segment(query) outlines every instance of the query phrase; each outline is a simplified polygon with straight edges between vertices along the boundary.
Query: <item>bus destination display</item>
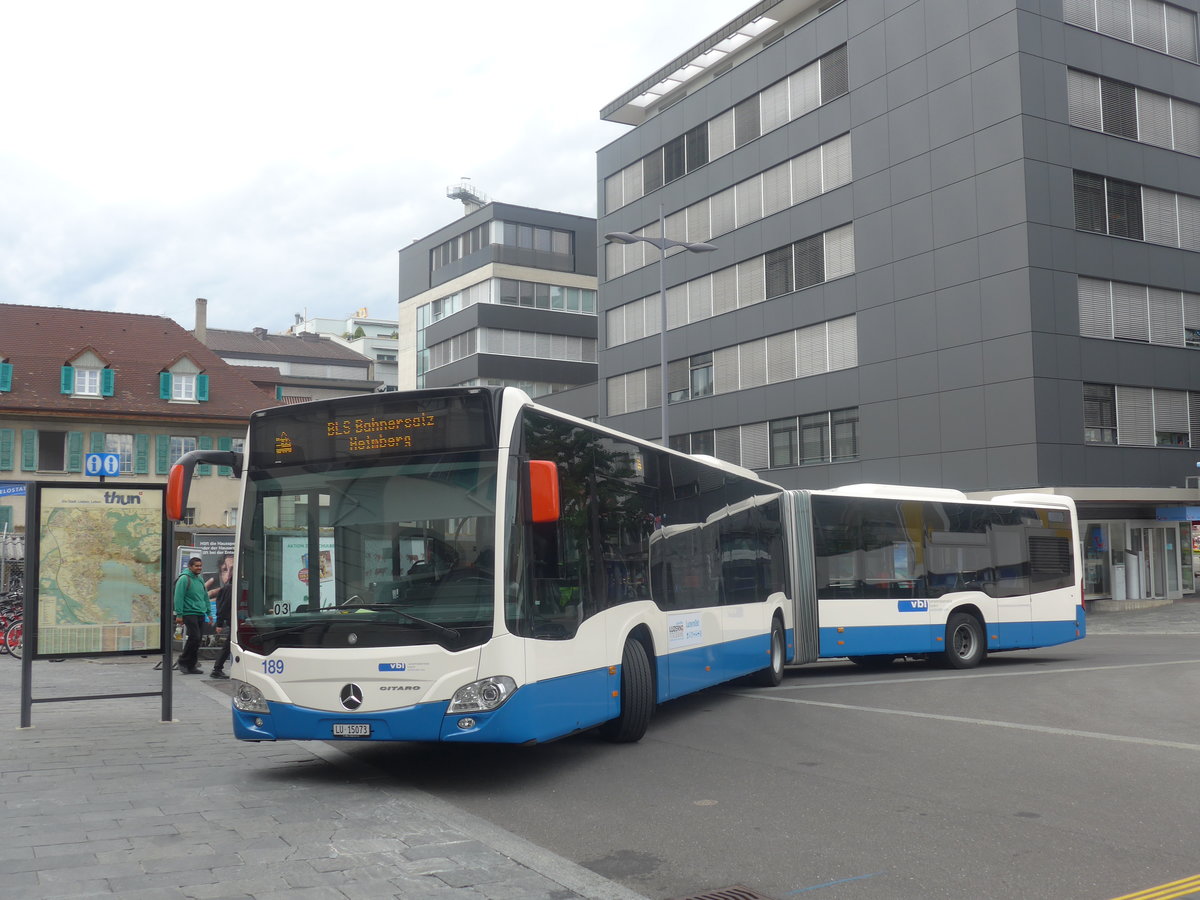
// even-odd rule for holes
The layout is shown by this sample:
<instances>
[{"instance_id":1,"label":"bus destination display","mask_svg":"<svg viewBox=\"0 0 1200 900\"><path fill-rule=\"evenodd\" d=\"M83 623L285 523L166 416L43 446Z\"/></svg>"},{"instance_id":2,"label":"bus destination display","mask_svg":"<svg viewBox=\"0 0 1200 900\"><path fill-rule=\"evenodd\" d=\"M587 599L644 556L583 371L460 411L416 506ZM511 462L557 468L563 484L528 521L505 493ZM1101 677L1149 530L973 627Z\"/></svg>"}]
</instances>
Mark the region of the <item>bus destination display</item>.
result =
<instances>
[{"instance_id":1,"label":"bus destination display","mask_svg":"<svg viewBox=\"0 0 1200 900\"><path fill-rule=\"evenodd\" d=\"M265 411L254 419L251 446L254 466L271 466L353 458L385 458L393 455L479 449L495 444L490 432L491 417L486 394L391 398L386 394L349 398L343 403L333 402L309 409L285 408Z\"/></svg>"},{"instance_id":2,"label":"bus destination display","mask_svg":"<svg viewBox=\"0 0 1200 900\"><path fill-rule=\"evenodd\" d=\"M417 416L388 419L379 419L375 417L347 419L327 422L326 431L329 437L347 437L345 449L350 453L372 450L413 449L413 430L436 427L439 423L439 416L423 414Z\"/></svg>"}]
</instances>

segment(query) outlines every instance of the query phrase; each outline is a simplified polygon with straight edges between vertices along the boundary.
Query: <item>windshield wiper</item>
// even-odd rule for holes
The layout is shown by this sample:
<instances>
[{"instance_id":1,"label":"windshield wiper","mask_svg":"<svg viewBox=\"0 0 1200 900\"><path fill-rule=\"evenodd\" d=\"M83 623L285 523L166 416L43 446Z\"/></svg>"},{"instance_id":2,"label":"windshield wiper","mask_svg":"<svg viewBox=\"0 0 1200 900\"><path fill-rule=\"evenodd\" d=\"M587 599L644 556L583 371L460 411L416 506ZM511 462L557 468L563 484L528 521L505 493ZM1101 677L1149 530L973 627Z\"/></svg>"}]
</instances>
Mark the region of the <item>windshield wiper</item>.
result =
<instances>
[{"instance_id":1,"label":"windshield wiper","mask_svg":"<svg viewBox=\"0 0 1200 900\"><path fill-rule=\"evenodd\" d=\"M374 611L384 611L394 613L414 623L422 626L447 639L458 639L460 635L459 631L413 615L388 604L358 603L349 603L338 607L342 609L364 609Z\"/></svg>"}]
</instances>

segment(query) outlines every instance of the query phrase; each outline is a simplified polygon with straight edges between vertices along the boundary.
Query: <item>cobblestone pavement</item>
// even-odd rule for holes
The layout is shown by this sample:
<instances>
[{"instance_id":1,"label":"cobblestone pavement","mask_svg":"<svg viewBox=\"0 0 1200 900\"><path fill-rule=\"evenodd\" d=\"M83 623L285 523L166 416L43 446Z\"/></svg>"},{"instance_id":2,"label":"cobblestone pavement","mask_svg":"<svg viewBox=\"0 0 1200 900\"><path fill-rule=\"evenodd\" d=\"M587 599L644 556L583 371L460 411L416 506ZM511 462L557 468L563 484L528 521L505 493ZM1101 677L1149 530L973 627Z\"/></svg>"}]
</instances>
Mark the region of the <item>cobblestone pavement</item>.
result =
<instances>
[{"instance_id":1,"label":"cobblestone pavement","mask_svg":"<svg viewBox=\"0 0 1200 900\"><path fill-rule=\"evenodd\" d=\"M232 738L226 685L201 676L175 676L173 722L162 723L159 696L34 704L31 729L20 729L20 662L0 656L0 898L67 898L115 895L125 898L250 898L257 900L325 900L329 898L407 898L461 900L571 899L636 900L638 894L421 791L399 787L325 742L245 744ZM34 698L157 691L162 683L153 658L123 657L116 660L34 661L32 682Z\"/></svg>"},{"instance_id":2,"label":"cobblestone pavement","mask_svg":"<svg viewBox=\"0 0 1200 900\"><path fill-rule=\"evenodd\" d=\"M1126 611L1101 612L1091 607L1087 612L1087 622L1088 634L1200 634L1200 595L1190 595L1183 599L1163 606Z\"/></svg>"}]
</instances>

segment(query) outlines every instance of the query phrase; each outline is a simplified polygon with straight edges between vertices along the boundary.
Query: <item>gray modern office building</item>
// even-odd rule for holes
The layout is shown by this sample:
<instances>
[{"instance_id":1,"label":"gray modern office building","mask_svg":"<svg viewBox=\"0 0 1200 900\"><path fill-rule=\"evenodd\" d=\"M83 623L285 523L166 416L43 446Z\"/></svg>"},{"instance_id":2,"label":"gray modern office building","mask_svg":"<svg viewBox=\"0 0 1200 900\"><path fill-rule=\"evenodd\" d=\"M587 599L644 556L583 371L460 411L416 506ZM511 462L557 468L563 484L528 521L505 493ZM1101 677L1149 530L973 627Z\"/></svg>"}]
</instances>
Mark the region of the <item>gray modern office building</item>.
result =
<instances>
[{"instance_id":1,"label":"gray modern office building","mask_svg":"<svg viewBox=\"0 0 1200 900\"><path fill-rule=\"evenodd\" d=\"M469 202L482 199L471 194L462 217L399 251L399 389L465 385L507 385L519 387L538 399L596 381L596 221L592 218L494 202Z\"/></svg>"},{"instance_id":2,"label":"gray modern office building","mask_svg":"<svg viewBox=\"0 0 1200 900\"><path fill-rule=\"evenodd\" d=\"M600 414L612 426L658 439L661 432L661 322L665 314L669 443L741 464L784 486L819 488L857 482L889 482L982 492L1050 490L1076 498L1083 530L1088 596L1163 601L1192 590L1192 520L1200 517L1200 254L1200 86L1196 0L763 0L621 95L601 115L632 128L598 153L599 232L657 238L661 215L668 239L714 245L714 251L669 250L661 285L657 247L600 238Z\"/></svg>"}]
</instances>

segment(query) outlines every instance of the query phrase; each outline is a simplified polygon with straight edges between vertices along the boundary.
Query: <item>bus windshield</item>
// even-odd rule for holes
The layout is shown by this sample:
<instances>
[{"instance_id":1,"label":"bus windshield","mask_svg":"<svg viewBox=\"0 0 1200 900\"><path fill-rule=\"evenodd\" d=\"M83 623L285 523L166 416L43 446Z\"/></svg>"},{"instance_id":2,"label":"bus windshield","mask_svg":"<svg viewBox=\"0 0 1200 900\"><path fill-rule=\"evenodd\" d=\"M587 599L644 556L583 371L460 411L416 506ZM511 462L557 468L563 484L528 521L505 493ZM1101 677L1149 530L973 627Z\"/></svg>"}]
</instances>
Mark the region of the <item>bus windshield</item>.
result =
<instances>
[{"instance_id":1,"label":"bus windshield","mask_svg":"<svg viewBox=\"0 0 1200 900\"><path fill-rule=\"evenodd\" d=\"M493 610L496 452L480 451L411 458L397 464L352 462L342 469L328 463L290 466L285 469L251 473L247 481L241 538L241 600L238 645L266 656L279 647L336 648L397 646L436 643L453 650L482 644L492 636Z\"/></svg>"}]
</instances>

